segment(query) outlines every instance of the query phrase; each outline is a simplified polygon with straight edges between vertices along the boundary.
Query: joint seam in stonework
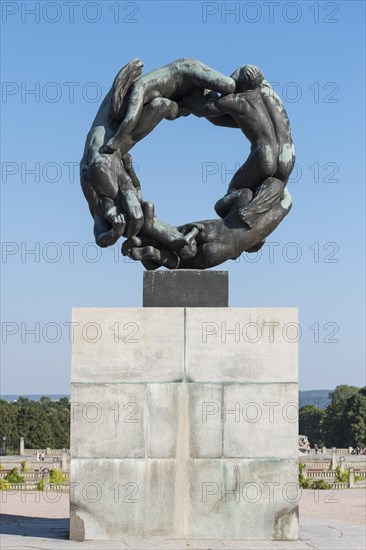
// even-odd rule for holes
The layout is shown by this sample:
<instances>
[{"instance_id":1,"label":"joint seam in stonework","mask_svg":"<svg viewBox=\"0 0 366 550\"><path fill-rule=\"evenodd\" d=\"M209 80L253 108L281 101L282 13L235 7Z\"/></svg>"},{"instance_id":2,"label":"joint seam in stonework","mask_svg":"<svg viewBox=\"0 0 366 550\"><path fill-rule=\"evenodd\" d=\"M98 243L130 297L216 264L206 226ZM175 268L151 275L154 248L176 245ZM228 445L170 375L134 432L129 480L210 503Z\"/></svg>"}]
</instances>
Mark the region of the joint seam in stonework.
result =
<instances>
[{"instance_id":1,"label":"joint seam in stonework","mask_svg":"<svg viewBox=\"0 0 366 550\"><path fill-rule=\"evenodd\" d=\"M183 356L183 382L185 383L187 380L187 329L187 315L186 308L184 308L184 331Z\"/></svg>"},{"instance_id":2,"label":"joint seam in stonework","mask_svg":"<svg viewBox=\"0 0 366 550\"><path fill-rule=\"evenodd\" d=\"M149 416L148 396L147 394L148 388L147 384L144 384L144 396L145 404L143 417L143 421L144 423L143 428L145 447L145 460L150 457L149 456L149 437L150 439L149 420L150 420Z\"/></svg>"},{"instance_id":3,"label":"joint seam in stonework","mask_svg":"<svg viewBox=\"0 0 366 550\"><path fill-rule=\"evenodd\" d=\"M221 458L224 458L224 444L225 438L224 440L225 432L224 434L225 427L225 423L226 422L221 422L222 428L222 443L221 454ZM225 384L222 384L221 389L221 401L223 405L225 402ZM222 409L221 411L221 416L222 414ZM222 421L222 417L221 420Z\"/></svg>"},{"instance_id":4,"label":"joint seam in stonework","mask_svg":"<svg viewBox=\"0 0 366 550\"><path fill-rule=\"evenodd\" d=\"M205 384L220 385L225 384L225 386L234 385L244 385L242 386L251 385L298 385L298 382L276 382L263 382L255 381L251 382L235 381L220 381L220 382L208 380L201 381L187 380L185 378L180 381L173 380L159 381L154 381L154 380L147 382L135 381L131 381L123 382L125 381L115 382L73 382L72 385L75 386L90 386L117 385L135 385L158 384L180 384L184 382L194 384Z\"/></svg>"},{"instance_id":5,"label":"joint seam in stonework","mask_svg":"<svg viewBox=\"0 0 366 550\"><path fill-rule=\"evenodd\" d=\"M194 461L213 461L242 460L256 462L254 461L269 462L274 462L278 463L283 462L291 462L298 465L298 457L293 456L277 457L267 457L259 456L261 457L245 456L223 456L221 457L188 457L187 460ZM94 457L72 456L71 461L82 461L89 462L100 461L129 462L133 461L138 462L142 462L159 460L164 461L176 462L176 456L164 457L153 456L145 458L146 457L116 457L112 458L104 457Z\"/></svg>"}]
</instances>

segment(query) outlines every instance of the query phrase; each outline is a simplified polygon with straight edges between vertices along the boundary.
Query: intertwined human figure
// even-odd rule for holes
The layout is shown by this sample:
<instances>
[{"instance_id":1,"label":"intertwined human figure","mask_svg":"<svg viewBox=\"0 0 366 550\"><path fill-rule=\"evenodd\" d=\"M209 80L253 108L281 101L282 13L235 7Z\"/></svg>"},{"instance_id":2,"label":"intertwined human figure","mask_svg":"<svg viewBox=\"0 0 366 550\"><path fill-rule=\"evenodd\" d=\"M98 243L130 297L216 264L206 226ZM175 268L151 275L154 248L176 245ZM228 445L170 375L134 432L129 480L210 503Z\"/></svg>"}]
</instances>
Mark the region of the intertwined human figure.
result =
<instances>
[{"instance_id":1,"label":"intertwined human figure","mask_svg":"<svg viewBox=\"0 0 366 550\"><path fill-rule=\"evenodd\" d=\"M174 269L180 267L204 269L238 257L244 250L251 252L259 249L266 238L291 209L291 199L285 187L294 164L294 152L289 121L281 101L258 67L247 65L241 67L228 77L194 59L183 58L142 76L142 63L136 58L121 69L99 110L88 135L81 165L81 183L93 217L96 242L101 246L110 246L122 236L127 237L121 252L143 263L147 269L155 269L161 265ZM193 222L177 227L165 223L155 215L154 205L143 200L140 183L132 165L132 160L128 152L137 142L147 135L164 119L172 120L190 114L208 119L213 125L239 128L252 144L249 157L234 175L224 196L216 203L215 208L221 219Z\"/></svg>"}]
</instances>

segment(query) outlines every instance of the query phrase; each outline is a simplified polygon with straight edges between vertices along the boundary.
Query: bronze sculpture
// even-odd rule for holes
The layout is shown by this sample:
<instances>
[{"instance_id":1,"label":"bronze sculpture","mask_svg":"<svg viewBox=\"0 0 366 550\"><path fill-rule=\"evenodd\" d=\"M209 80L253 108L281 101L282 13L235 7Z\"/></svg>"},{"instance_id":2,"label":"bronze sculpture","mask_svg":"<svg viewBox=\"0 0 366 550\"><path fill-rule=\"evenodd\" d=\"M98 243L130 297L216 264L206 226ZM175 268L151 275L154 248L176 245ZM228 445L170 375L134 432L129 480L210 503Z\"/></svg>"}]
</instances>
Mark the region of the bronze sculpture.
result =
<instances>
[{"instance_id":1,"label":"bronze sculpture","mask_svg":"<svg viewBox=\"0 0 366 550\"><path fill-rule=\"evenodd\" d=\"M282 103L258 67L247 65L240 67L229 78L194 59L183 58L142 76L142 63L136 58L122 68L98 111L88 135L81 164L81 185L94 220L94 233L97 244L102 247L111 246L122 236L127 237L122 246L122 253L141 262L149 270L164 266L168 268L204 269L218 265L229 259L236 259L243 251L254 252L263 246L265 240L291 209L291 198L286 187L295 160L289 120ZM134 170L129 152L134 145L153 130L162 119L172 120L192 114L203 117L217 126L239 128L251 143L251 151L247 160L234 175L225 196L216 203L215 209L220 218L189 223L178 227L171 226L158 218L153 204L143 200L140 183Z\"/></svg>"}]
</instances>

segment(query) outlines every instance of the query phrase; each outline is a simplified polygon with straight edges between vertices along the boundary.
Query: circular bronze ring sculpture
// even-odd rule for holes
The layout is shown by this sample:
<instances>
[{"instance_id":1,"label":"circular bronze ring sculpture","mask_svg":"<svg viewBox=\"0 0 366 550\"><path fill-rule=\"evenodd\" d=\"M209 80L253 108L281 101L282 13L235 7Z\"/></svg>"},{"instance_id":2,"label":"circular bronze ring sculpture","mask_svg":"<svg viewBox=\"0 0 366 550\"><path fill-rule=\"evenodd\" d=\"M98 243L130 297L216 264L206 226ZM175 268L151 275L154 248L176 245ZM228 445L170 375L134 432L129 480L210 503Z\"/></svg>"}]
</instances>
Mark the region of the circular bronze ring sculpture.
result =
<instances>
[{"instance_id":1,"label":"circular bronze ring sculpture","mask_svg":"<svg viewBox=\"0 0 366 550\"><path fill-rule=\"evenodd\" d=\"M170 269L203 269L216 266L230 259L236 259L243 252L254 252L259 250L267 238L291 209L291 198L286 187L295 159L290 124L283 104L258 67L250 65L241 66L229 77L192 58L182 58L142 76L142 62L135 58L120 70L99 109L88 134L81 164L81 185L94 221L95 242L102 247L112 246L121 236L126 237L121 253L141 262L149 270L164 266ZM250 156L233 176L226 194L214 205L219 218L188 223L177 227L170 226L155 215L154 204L143 200L140 183L132 165L130 149L153 130L164 119L172 120L191 114L205 118L214 125L240 129L251 143Z\"/></svg>"}]
</instances>

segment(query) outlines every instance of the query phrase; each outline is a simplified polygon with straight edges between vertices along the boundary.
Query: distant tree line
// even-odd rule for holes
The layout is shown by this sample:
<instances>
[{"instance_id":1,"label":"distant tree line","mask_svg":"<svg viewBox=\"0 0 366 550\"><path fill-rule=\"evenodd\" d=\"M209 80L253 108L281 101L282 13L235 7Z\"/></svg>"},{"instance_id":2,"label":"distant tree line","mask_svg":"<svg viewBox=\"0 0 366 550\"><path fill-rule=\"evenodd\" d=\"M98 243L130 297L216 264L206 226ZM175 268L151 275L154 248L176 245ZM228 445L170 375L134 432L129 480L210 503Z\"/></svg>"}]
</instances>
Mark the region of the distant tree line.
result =
<instances>
[{"instance_id":1,"label":"distant tree line","mask_svg":"<svg viewBox=\"0 0 366 550\"><path fill-rule=\"evenodd\" d=\"M47 397L42 397L39 402L34 401L21 397L10 403L0 399L1 429L0 437L7 437L8 452L18 452L20 436L25 438L25 448L69 448L70 444L70 407L68 398L64 397L55 402Z\"/></svg>"},{"instance_id":2,"label":"distant tree line","mask_svg":"<svg viewBox=\"0 0 366 550\"><path fill-rule=\"evenodd\" d=\"M307 436L312 447L316 444L319 446L346 448L350 446L363 448L366 447L366 387L361 388L347 385L339 385L329 395L330 403L325 410L313 405L307 405L299 409L299 433Z\"/></svg>"}]
</instances>

